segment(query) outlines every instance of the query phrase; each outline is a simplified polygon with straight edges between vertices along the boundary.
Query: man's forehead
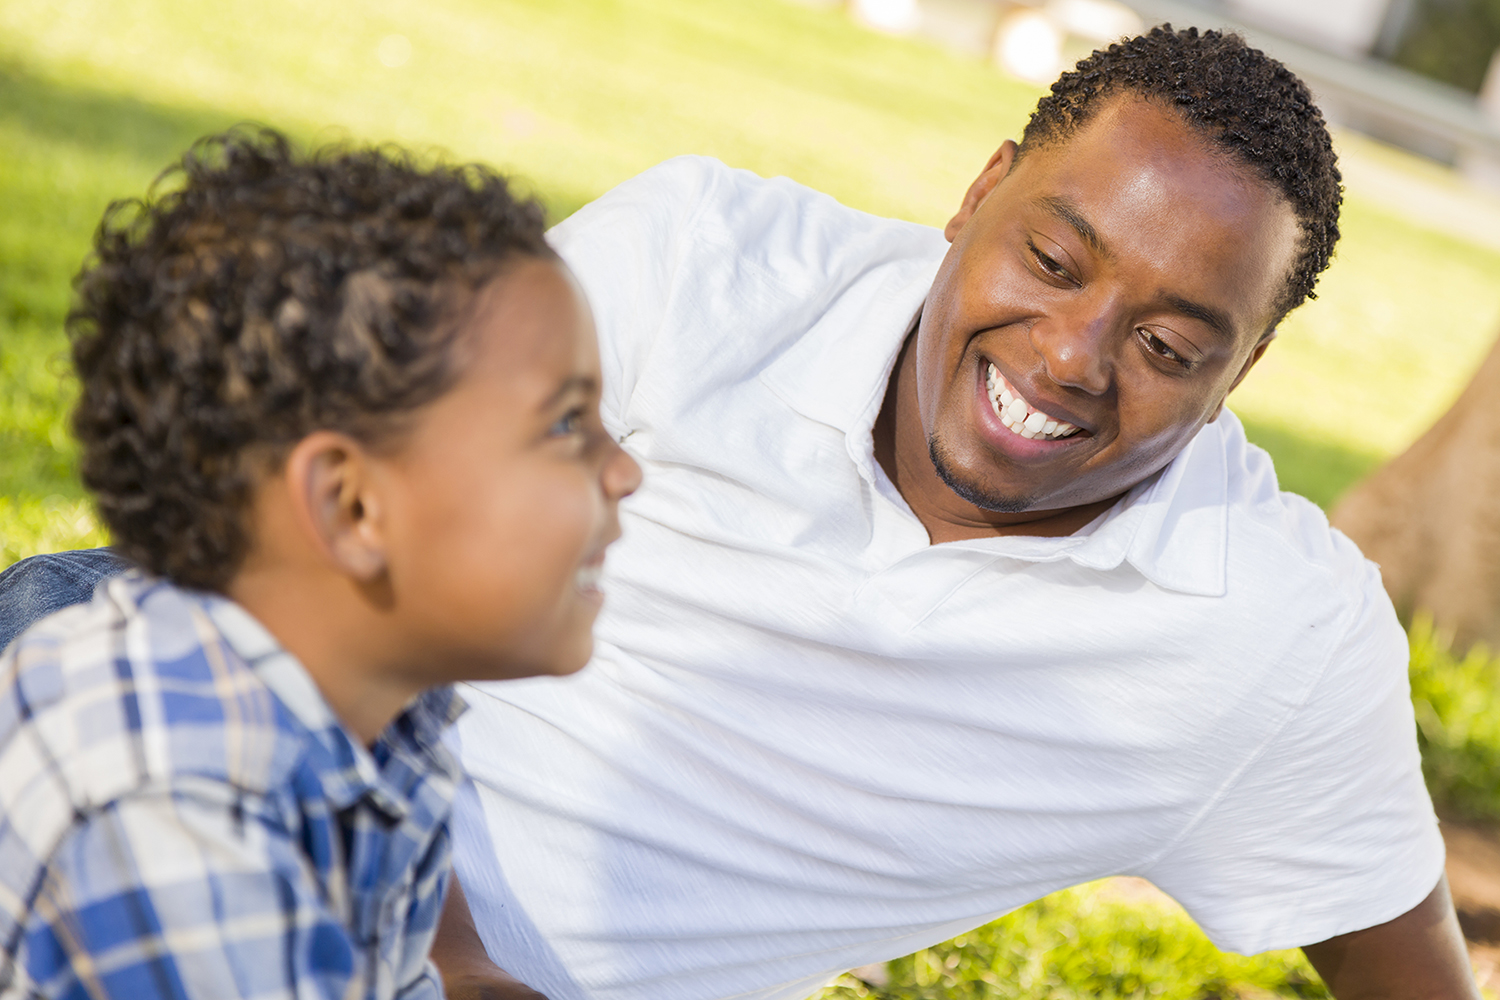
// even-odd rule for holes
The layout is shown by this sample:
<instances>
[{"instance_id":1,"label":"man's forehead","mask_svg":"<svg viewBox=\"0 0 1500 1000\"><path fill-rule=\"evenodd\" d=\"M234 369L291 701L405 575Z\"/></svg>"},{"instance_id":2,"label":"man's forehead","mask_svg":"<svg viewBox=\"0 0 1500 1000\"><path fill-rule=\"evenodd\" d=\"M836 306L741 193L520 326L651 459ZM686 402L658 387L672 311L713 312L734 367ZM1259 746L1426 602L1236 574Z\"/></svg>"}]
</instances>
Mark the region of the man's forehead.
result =
<instances>
[{"instance_id":1,"label":"man's forehead","mask_svg":"<svg viewBox=\"0 0 1500 1000\"><path fill-rule=\"evenodd\" d=\"M1097 148L1132 151L1138 155L1148 155L1154 150L1167 160L1186 149L1207 155L1218 163L1228 176L1259 181L1251 169L1218 143L1214 134L1195 124L1177 110L1155 98L1127 90L1101 100L1086 118L1066 130L1018 153L1016 164L1056 170L1073 161L1084 151Z\"/></svg>"}]
</instances>

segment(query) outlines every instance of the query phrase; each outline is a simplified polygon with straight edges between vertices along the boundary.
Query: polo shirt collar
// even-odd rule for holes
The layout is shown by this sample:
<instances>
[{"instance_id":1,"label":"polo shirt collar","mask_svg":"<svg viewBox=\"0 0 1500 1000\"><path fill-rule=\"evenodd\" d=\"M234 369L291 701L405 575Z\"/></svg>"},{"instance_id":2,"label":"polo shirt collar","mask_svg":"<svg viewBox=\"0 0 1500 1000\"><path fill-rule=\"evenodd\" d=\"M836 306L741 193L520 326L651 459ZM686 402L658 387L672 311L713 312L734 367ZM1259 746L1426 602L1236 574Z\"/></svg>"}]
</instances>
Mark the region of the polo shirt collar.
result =
<instances>
[{"instance_id":1,"label":"polo shirt collar","mask_svg":"<svg viewBox=\"0 0 1500 1000\"><path fill-rule=\"evenodd\" d=\"M970 550L980 549L1022 561L1045 562L1067 559L1082 567L1107 572L1127 563L1156 586L1187 595L1222 597L1227 593L1228 559L1228 454L1225 435L1238 430L1238 420L1226 410L1216 423L1206 426L1167 467L1130 490L1124 498L1084 531L1061 539L1017 536L949 543Z\"/></svg>"},{"instance_id":2,"label":"polo shirt collar","mask_svg":"<svg viewBox=\"0 0 1500 1000\"><path fill-rule=\"evenodd\" d=\"M1109 572L1127 562L1154 585L1185 594L1216 597L1227 593L1228 439L1243 432L1237 419L1226 409L1217 421L1206 426L1169 465L1131 490L1123 500L1081 533L1056 539L1010 536L935 545L993 553L997 556L1032 562L1067 560L1086 568ZM873 484L877 478L872 432L900 348L928 293L942 259L941 254L887 263L890 273L882 291L870 297L861 322L818 323L761 372L761 381L800 415L844 431L848 455L864 479Z\"/></svg>"},{"instance_id":3,"label":"polo shirt collar","mask_svg":"<svg viewBox=\"0 0 1500 1000\"><path fill-rule=\"evenodd\" d=\"M906 334L920 310L941 263L944 244L930 255L908 257L880 265L885 274L878 290L868 296L861 316L829 312L760 373L760 380L795 411L808 418L845 431L848 453L863 478L870 482L875 480L872 429L884 398L886 387Z\"/></svg>"}]
</instances>

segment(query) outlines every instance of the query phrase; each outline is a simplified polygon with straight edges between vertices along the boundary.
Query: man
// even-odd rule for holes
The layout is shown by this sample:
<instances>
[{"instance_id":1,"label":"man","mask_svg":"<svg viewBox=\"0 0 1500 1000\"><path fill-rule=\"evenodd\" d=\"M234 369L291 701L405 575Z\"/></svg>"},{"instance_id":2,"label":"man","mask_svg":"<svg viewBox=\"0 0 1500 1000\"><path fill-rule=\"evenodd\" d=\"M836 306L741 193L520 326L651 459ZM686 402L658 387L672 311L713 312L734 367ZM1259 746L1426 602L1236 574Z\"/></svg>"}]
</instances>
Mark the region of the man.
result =
<instances>
[{"instance_id":1,"label":"man","mask_svg":"<svg viewBox=\"0 0 1500 1000\"><path fill-rule=\"evenodd\" d=\"M625 539L609 559L595 663L568 682L474 687L458 741L475 785L456 811L457 870L491 958L554 1000L795 1000L842 970L933 944L1060 887L1111 874L1145 875L1178 899L1221 946L1244 952L1303 945L1338 997L1477 997L1442 878L1443 848L1421 779L1405 678L1406 644L1375 571L1309 502L1277 493L1272 468L1222 405L1326 266L1337 237L1339 178L1324 122L1299 80L1235 37L1158 29L1090 57L1043 99L1020 144L1003 144L970 189L944 234L851 211L785 180L768 181L703 160L673 160L618 188L553 231L598 313L606 374L605 421L646 468L645 487L625 504Z\"/></svg>"},{"instance_id":2,"label":"man","mask_svg":"<svg viewBox=\"0 0 1500 1000\"><path fill-rule=\"evenodd\" d=\"M863 215L785 180L766 181L703 159L670 160L585 208L553 233L599 313L607 425L646 468L645 486L621 508L626 536L609 557L595 663L568 681L473 687L456 743L474 780L455 808L456 864L474 920L456 905L438 959L450 984L487 974L490 959L554 1000L794 1000L846 969L933 944L1060 887L1115 873L1147 876L1182 902L1220 945L1244 952L1303 944L1338 997L1477 997L1442 875L1443 848L1421 779L1405 677L1406 644L1374 570L1310 503L1277 492L1272 468L1222 405L1327 264L1337 237L1338 175L1324 123L1300 81L1235 37L1158 29L1088 58L1041 102L1019 145L1004 143L971 187L945 233Z\"/></svg>"}]
</instances>

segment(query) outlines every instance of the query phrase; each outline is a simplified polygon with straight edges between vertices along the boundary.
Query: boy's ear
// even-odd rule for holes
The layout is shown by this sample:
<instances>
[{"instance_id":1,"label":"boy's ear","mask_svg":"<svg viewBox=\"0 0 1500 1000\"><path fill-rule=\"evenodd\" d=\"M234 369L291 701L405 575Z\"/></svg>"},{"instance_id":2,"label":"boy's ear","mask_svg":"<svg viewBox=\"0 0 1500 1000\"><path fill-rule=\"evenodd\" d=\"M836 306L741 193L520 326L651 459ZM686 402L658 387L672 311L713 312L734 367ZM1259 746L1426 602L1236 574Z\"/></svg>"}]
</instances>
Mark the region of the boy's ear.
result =
<instances>
[{"instance_id":1,"label":"boy's ear","mask_svg":"<svg viewBox=\"0 0 1500 1000\"><path fill-rule=\"evenodd\" d=\"M319 551L338 571L360 583L371 583L387 569L382 503L374 484L368 452L356 441L347 435L331 431L317 431L300 440L288 457L284 472L297 521Z\"/></svg>"}]
</instances>

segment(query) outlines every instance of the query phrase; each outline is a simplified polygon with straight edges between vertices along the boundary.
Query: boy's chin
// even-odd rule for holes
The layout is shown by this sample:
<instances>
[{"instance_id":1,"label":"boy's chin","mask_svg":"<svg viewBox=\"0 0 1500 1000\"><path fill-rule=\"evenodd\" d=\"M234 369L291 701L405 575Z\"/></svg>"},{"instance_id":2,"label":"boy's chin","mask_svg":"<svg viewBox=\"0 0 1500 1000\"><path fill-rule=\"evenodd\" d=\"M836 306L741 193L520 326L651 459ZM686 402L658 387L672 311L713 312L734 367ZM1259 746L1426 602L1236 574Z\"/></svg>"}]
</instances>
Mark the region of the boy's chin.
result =
<instances>
[{"instance_id":1,"label":"boy's chin","mask_svg":"<svg viewBox=\"0 0 1500 1000\"><path fill-rule=\"evenodd\" d=\"M516 680L533 677L566 676L579 672L591 661L593 650L592 632L582 638L561 642L545 650L533 650L527 655L518 655L514 649L478 649L471 647L464 651L453 650L445 657L440 650L426 658L421 678L427 685Z\"/></svg>"},{"instance_id":2,"label":"boy's chin","mask_svg":"<svg viewBox=\"0 0 1500 1000\"><path fill-rule=\"evenodd\" d=\"M594 644L591 627L579 636L570 636L557 643L543 655L519 663L512 659L505 663L500 675L491 679L499 680L541 676L567 676L577 673L587 666L593 656Z\"/></svg>"},{"instance_id":3,"label":"boy's chin","mask_svg":"<svg viewBox=\"0 0 1500 1000\"><path fill-rule=\"evenodd\" d=\"M555 668L546 672L550 675L557 676L565 676L577 673L586 667L592 658L593 650L592 634L590 633L588 640L581 644L581 651L560 660Z\"/></svg>"}]
</instances>

